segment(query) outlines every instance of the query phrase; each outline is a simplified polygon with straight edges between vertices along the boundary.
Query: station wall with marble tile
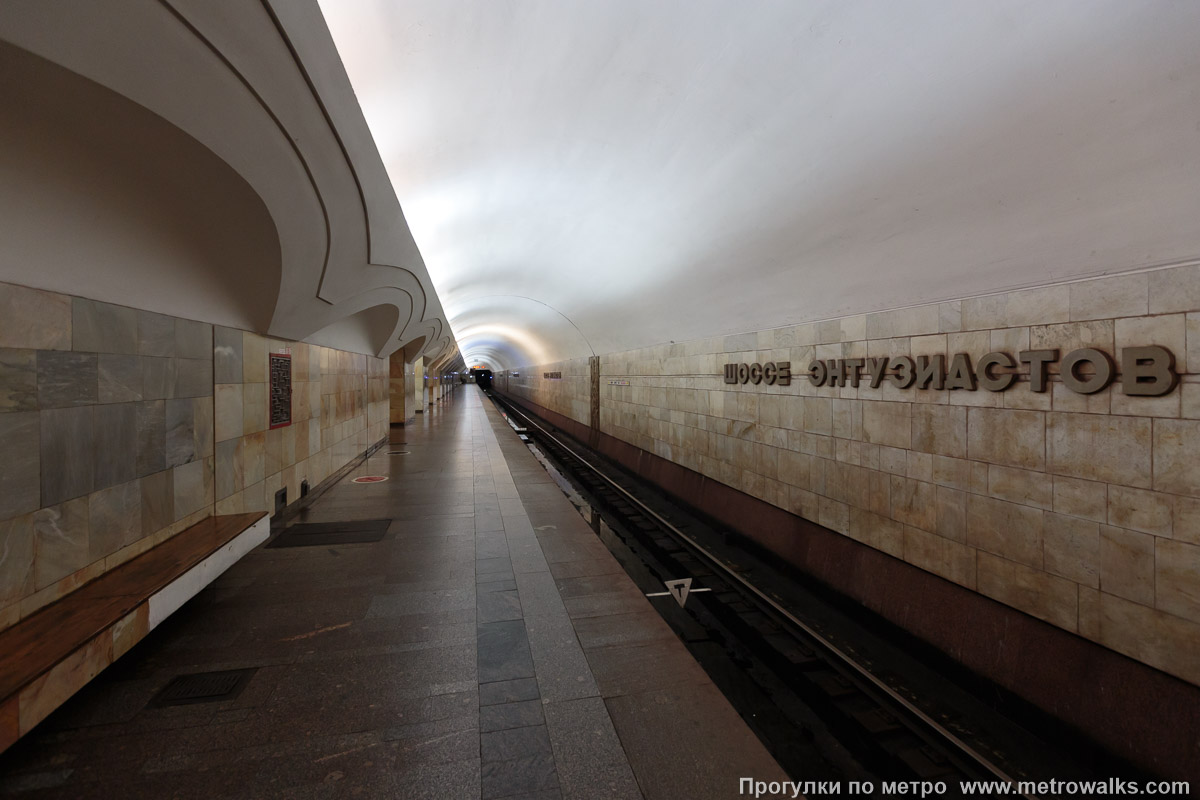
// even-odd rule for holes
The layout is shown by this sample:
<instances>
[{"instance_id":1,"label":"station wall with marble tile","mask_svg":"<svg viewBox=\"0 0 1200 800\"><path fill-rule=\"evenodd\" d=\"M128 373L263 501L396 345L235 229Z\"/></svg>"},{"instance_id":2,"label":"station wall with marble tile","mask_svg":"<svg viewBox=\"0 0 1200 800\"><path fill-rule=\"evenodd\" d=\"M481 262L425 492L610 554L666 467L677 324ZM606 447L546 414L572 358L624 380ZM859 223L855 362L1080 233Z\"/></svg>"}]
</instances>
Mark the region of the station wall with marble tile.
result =
<instances>
[{"instance_id":1,"label":"station wall with marble tile","mask_svg":"<svg viewBox=\"0 0 1200 800\"><path fill-rule=\"evenodd\" d=\"M213 486L212 328L208 324L7 284L0 286L0 629L211 513Z\"/></svg>"},{"instance_id":2,"label":"station wall with marble tile","mask_svg":"<svg viewBox=\"0 0 1200 800\"><path fill-rule=\"evenodd\" d=\"M588 359L584 358L529 367L500 373L494 378L502 390L546 408L557 411L585 425L590 424L591 373ZM546 377L547 373L560 377Z\"/></svg>"},{"instance_id":3,"label":"station wall with marble tile","mask_svg":"<svg viewBox=\"0 0 1200 800\"><path fill-rule=\"evenodd\" d=\"M1025 290L609 354L601 357L601 431L966 587L1194 683L1200 683L1200 267L1188 266ZM804 370L815 359L969 353L973 363L988 352L1096 347L1116 357L1117 372L1124 347L1162 345L1174 352L1182 384L1163 397L1126 396L1119 380L1095 395L1069 392L1052 366L1048 392L1030 392L1028 370L1005 392L900 389L885 380L880 388L813 386ZM724 364L789 361L796 376L789 386L725 384ZM534 402L578 420L577 394L513 389ZM533 376L551 369L586 375L586 358L567 365L530 365L517 370Z\"/></svg>"},{"instance_id":4,"label":"station wall with marble tile","mask_svg":"<svg viewBox=\"0 0 1200 800\"><path fill-rule=\"evenodd\" d=\"M268 338L252 333L217 326L214 337L216 472L216 512L220 514L260 510L274 513L276 492L286 487L288 504L299 499L303 480L313 488L387 435L389 420L389 360L319 346ZM292 366L292 424L272 429L268 423L268 354L289 352Z\"/></svg>"}]
</instances>

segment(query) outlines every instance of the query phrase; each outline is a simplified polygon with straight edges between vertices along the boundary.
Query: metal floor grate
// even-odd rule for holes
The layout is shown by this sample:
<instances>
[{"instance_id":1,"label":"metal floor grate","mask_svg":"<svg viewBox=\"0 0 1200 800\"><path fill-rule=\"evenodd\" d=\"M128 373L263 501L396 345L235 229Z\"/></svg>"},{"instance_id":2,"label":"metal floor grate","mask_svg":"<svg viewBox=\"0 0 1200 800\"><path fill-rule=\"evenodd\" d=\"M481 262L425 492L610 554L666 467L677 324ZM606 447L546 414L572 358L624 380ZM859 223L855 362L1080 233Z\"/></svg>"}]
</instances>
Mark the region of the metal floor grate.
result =
<instances>
[{"instance_id":1,"label":"metal floor grate","mask_svg":"<svg viewBox=\"0 0 1200 800\"><path fill-rule=\"evenodd\" d=\"M256 668L182 675L175 678L149 702L151 707L160 707L225 701L235 699L242 691L252 675L256 672Z\"/></svg>"},{"instance_id":2,"label":"metal floor grate","mask_svg":"<svg viewBox=\"0 0 1200 800\"><path fill-rule=\"evenodd\" d=\"M268 548L296 547L377 542L383 539L391 522L391 519L321 523L300 523L284 530L267 544Z\"/></svg>"}]
</instances>

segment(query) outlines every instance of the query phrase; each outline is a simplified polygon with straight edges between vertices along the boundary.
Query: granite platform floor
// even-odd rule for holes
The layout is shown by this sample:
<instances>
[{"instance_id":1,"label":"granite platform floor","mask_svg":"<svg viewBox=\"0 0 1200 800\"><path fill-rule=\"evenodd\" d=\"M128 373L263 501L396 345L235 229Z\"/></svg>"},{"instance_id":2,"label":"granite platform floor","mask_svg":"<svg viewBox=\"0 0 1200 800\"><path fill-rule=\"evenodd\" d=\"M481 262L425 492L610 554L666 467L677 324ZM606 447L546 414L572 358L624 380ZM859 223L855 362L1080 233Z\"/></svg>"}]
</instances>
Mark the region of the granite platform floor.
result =
<instances>
[{"instance_id":1,"label":"granite platform floor","mask_svg":"<svg viewBox=\"0 0 1200 800\"><path fill-rule=\"evenodd\" d=\"M392 428L392 442L314 503L297 521L393 520L380 542L253 551L0 759L0 795L22 798L650 798L737 798L739 778L786 780L781 770L512 430L474 386L464 386L405 428ZM254 669L240 694L223 702L161 707L147 704L175 675L233 669ZM350 477L386 475L386 483L354 484Z\"/></svg>"}]
</instances>

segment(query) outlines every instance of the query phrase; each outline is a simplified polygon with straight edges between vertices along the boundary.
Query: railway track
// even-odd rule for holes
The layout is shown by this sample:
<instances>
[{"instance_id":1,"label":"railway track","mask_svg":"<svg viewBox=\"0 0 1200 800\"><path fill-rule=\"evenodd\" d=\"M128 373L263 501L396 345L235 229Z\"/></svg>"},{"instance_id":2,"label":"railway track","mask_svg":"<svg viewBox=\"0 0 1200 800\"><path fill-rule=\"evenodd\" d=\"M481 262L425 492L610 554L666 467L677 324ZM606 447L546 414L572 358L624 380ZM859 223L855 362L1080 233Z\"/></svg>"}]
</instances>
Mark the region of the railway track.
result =
<instances>
[{"instance_id":1,"label":"railway track","mask_svg":"<svg viewBox=\"0 0 1200 800\"><path fill-rule=\"evenodd\" d=\"M942 784L952 797L964 781L1011 783L1008 791L973 796L1022 796L1013 777L988 754L933 717L804 620L776 596L755 585L752 574L703 544L722 535L695 519L658 510L640 496L636 482L613 469L556 430L492 394L511 425L566 476L597 533L656 606L783 767L796 780L870 781L878 789L882 782Z\"/></svg>"}]
</instances>

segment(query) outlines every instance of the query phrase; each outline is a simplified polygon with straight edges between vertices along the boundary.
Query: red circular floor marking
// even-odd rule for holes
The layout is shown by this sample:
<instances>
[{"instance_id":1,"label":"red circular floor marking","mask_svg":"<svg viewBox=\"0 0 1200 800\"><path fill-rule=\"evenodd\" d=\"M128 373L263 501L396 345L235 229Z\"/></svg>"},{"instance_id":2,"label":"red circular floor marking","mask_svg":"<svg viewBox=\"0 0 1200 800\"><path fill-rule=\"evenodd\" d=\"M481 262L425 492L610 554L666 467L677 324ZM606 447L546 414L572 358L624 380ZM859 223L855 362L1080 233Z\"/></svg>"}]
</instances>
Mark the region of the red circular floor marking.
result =
<instances>
[{"instance_id":1,"label":"red circular floor marking","mask_svg":"<svg viewBox=\"0 0 1200 800\"><path fill-rule=\"evenodd\" d=\"M389 477L383 476L363 476L351 480L355 483L375 483L387 481Z\"/></svg>"}]
</instances>

